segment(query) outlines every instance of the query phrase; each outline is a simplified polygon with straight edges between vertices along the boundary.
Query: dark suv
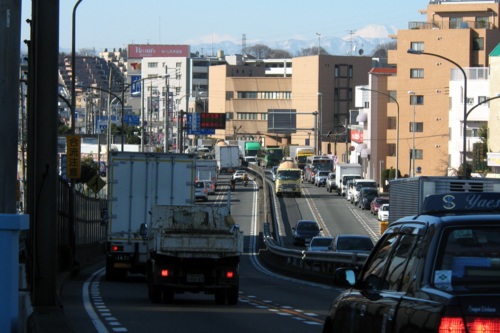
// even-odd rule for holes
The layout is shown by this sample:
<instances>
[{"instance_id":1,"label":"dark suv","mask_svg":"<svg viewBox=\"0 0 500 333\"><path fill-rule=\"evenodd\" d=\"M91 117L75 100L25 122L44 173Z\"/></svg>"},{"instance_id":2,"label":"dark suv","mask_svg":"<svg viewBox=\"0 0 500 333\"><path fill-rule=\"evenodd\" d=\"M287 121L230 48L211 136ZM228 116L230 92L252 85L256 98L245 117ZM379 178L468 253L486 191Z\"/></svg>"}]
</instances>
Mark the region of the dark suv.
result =
<instances>
[{"instance_id":1,"label":"dark suv","mask_svg":"<svg viewBox=\"0 0 500 333\"><path fill-rule=\"evenodd\" d=\"M334 300L324 324L323 332L483 332L500 332L500 193L484 193L463 192L427 196L421 215L406 217L390 224L359 272L353 268L340 268L335 271L334 283L347 289Z\"/></svg>"}]
</instances>

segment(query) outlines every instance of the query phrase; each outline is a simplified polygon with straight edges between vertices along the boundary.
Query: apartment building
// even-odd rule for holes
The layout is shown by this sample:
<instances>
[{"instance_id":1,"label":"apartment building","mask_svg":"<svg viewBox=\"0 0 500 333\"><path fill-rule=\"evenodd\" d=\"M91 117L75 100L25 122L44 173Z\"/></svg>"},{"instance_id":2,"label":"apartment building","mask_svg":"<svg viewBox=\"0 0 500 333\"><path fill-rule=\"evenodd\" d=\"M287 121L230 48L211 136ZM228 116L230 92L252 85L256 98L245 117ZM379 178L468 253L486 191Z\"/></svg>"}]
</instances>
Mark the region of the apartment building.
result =
<instances>
[{"instance_id":1,"label":"apartment building","mask_svg":"<svg viewBox=\"0 0 500 333\"><path fill-rule=\"evenodd\" d=\"M371 58L365 57L315 55L317 56L297 57L292 59L293 76L286 75L266 77L266 66L242 65L230 65L214 66L210 68L209 83L210 112L226 112L227 125L225 131L220 130L216 132L216 137L224 139L259 140L263 146L278 145L284 147L291 144L314 146L318 153L336 155L339 161L345 160L348 147L345 143L350 109L354 108L354 89L356 85L366 84L372 64ZM292 119L289 123L275 127L268 117L277 117L278 111ZM284 68L290 67L284 64Z\"/></svg>"},{"instance_id":2,"label":"apartment building","mask_svg":"<svg viewBox=\"0 0 500 333\"><path fill-rule=\"evenodd\" d=\"M490 107L488 126L488 146L489 150L487 153L487 165L492 169L492 173L500 177L500 98L498 99L494 99L489 102L489 109ZM490 86L490 98L494 98L500 96L500 45L498 45L490 54L490 72L489 76Z\"/></svg>"},{"instance_id":3,"label":"apartment building","mask_svg":"<svg viewBox=\"0 0 500 333\"><path fill-rule=\"evenodd\" d=\"M401 174L437 176L449 175L451 170L457 171L461 167L451 155L450 150L459 150L459 154L464 154L463 148L457 148L456 142L462 142L464 137L474 128L467 123L467 131L463 131L464 112L459 112L460 106L450 105L450 82L460 81L453 69L458 68L456 64L469 74L473 68L481 68L490 66L488 56L500 41L499 19L500 7L498 1L430 1L427 9L420 11L427 16L424 22L409 22L408 29L397 31L397 49L389 51L388 64L397 65L397 75L388 79L388 91L398 100L400 108L399 117L400 130L399 153L399 166ZM455 117L457 112L461 114L462 127L450 129L450 116ZM388 156L387 167L395 167L395 159ZM468 148L465 154L468 162L472 162L472 152ZM388 117L397 117L394 109L388 109ZM409 49L426 53L421 55L409 53ZM483 93L477 91L478 96L489 96L490 90ZM463 98L455 102L461 103L461 110L464 110ZM462 97L465 84L464 79L461 83ZM415 152L414 160L411 155L413 147ZM469 101L469 91L467 91L467 101Z\"/></svg>"}]
</instances>

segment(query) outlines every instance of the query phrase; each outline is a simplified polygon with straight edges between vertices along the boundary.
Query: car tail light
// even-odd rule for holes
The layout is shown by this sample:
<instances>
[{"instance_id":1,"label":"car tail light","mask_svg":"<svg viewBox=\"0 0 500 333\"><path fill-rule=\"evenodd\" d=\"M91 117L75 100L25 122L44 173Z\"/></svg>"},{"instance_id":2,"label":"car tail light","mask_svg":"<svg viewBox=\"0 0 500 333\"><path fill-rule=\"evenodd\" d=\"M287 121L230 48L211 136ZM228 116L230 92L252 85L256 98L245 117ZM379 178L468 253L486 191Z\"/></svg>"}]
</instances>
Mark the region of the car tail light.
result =
<instances>
[{"instance_id":1,"label":"car tail light","mask_svg":"<svg viewBox=\"0 0 500 333\"><path fill-rule=\"evenodd\" d=\"M441 320L438 332L441 333L466 333L465 328L465 326L462 317L452 317L446 316L441 318Z\"/></svg>"},{"instance_id":2,"label":"car tail light","mask_svg":"<svg viewBox=\"0 0 500 333\"><path fill-rule=\"evenodd\" d=\"M439 329L439 333L500 333L500 318L492 318L470 317L465 317L466 323L463 318L459 316L442 316Z\"/></svg>"},{"instance_id":3,"label":"car tail light","mask_svg":"<svg viewBox=\"0 0 500 333\"><path fill-rule=\"evenodd\" d=\"M123 251L123 246L116 245L112 245L111 248L111 250L112 252Z\"/></svg>"},{"instance_id":4,"label":"car tail light","mask_svg":"<svg viewBox=\"0 0 500 333\"><path fill-rule=\"evenodd\" d=\"M234 277L234 272L232 271L227 271L226 274L226 278L231 279Z\"/></svg>"},{"instance_id":5,"label":"car tail light","mask_svg":"<svg viewBox=\"0 0 500 333\"><path fill-rule=\"evenodd\" d=\"M468 333L500 333L500 318L491 318L471 317L466 318Z\"/></svg>"},{"instance_id":6,"label":"car tail light","mask_svg":"<svg viewBox=\"0 0 500 333\"><path fill-rule=\"evenodd\" d=\"M167 269L162 269L161 272L161 276L164 277L168 277L169 275L169 270Z\"/></svg>"}]
</instances>

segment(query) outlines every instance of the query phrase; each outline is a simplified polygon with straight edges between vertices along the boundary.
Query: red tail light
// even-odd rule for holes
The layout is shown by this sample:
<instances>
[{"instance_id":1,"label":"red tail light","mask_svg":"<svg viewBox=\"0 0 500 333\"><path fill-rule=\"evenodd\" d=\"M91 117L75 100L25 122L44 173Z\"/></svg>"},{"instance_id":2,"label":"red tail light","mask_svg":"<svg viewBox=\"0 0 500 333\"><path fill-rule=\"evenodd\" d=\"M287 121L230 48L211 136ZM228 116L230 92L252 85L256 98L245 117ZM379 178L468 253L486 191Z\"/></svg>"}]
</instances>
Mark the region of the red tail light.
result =
<instances>
[{"instance_id":1,"label":"red tail light","mask_svg":"<svg viewBox=\"0 0 500 333\"><path fill-rule=\"evenodd\" d=\"M438 333L466 333L465 328L465 326L462 318L460 317L442 317Z\"/></svg>"},{"instance_id":2,"label":"red tail light","mask_svg":"<svg viewBox=\"0 0 500 333\"><path fill-rule=\"evenodd\" d=\"M467 324L465 325L462 317L442 317L439 329L439 333L500 333L500 318L478 318L468 317L466 318Z\"/></svg>"},{"instance_id":3,"label":"red tail light","mask_svg":"<svg viewBox=\"0 0 500 333\"><path fill-rule=\"evenodd\" d=\"M168 277L169 275L169 271L168 269L165 269L161 270L161 276L164 277Z\"/></svg>"},{"instance_id":4,"label":"red tail light","mask_svg":"<svg viewBox=\"0 0 500 333\"><path fill-rule=\"evenodd\" d=\"M227 272L226 273L226 278L230 279L234 277L234 273L233 271L229 271Z\"/></svg>"},{"instance_id":5,"label":"red tail light","mask_svg":"<svg viewBox=\"0 0 500 333\"><path fill-rule=\"evenodd\" d=\"M114 252L119 251L123 251L123 246L113 245L111 247L111 251Z\"/></svg>"}]
</instances>

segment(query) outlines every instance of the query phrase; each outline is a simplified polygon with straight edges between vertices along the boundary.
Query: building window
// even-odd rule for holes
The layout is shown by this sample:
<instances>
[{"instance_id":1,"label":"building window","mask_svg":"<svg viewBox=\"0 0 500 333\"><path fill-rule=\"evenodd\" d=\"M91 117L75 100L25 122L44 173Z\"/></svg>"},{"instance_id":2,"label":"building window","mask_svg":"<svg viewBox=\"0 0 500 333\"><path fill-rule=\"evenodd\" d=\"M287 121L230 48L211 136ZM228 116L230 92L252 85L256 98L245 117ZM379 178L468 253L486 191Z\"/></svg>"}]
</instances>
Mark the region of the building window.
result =
<instances>
[{"instance_id":1,"label":"building window","mask_svg":"<svg viewBox=\"0 0 500 333\"><path fill-rule=\"evenodd\" d=\"M389 98L389 102L392 103L396 101L397 101L397 91L393 90L389 90L391 91L388 91L389 96L393 98Z\"/></svg>"},{"instance_id":2,"label":"building window","mask_svg":"<svg viewBox=\"0 0 500 333\"><path fill-rule=\"evenodd\" d=\"M411 46L410 46L412 50L419 51L424 51L424 42L411 42Z\"/></svg>"},{"instance_id":3,"label":"building window","mask_svg":"<svg viewBox=\"0 0 500 333\"><path fill-rule=\"evenodd\" d=\"M230 100L234 98L234 92L232 91L226 91L226 100Z\"/></svg>"},{"instance_id":4,"label":"building window","mask_svg":"<svg viewBox=\"0 0 500 333\"><path fill-rule=\"evenodd\" d=\"M148 68L158 68L158 63L156 62L149 62L148 64Z\"/></svg>"},{"instance_id":5,"label":"building window","mask_svg":"<svg viewBox=\"0 0 500 333\"><path fill-rule=\"evenodd\" d=\"M392 143L387 145L388 149L388 156L396 156L396 144L392 144Z\"/></svg>"},{"instance_id":6,"label":"building window","mask_svg":"<svg viewBox=\"0 0 500 333\"><path fill-rule=\"evenodd\" d=\"M475 51L484 50L484 38L482 37L476 37L474 38L473 39L473 50Z\"/></svg>"},{"instance_id":7,"label":"building window","mask_svg":"<svg viewBox=\"0 0 500 333\"><path fill-rule=\"evenodd\" d=\"M178 69L182 67L182 62L177 62L176 64L176 68L178 68Z\"/></svg>"},{"instance_id":8,"label":"building window","mask_svg":"<svg viewBox=\"0 0 500 333\"><path fill-rule=\"evenodd\" d=\"M283 92L283 99L291 99L292 97L292 93L290 92Z\"/></svg>"},{"instance_id":9,"label":"building window","mask_svg":"<svg viewBox=\"0 0 500 333\"><path fill-rule=\"evenodd\" d=\"M226 112L226 120L233 120L234 118L234 113L232 112Z\"/></svg>"},{"instance_id":10,"label":"building window","mask_svg":"<svg viewBox=\"0 0 500 333\"><path fill-rule=\"evenodd\" d=\"M237 113L237 119L240 120L257 120L257 113Z\"/></svg>"},{"instance_id":11,"label":"building window","mask_svg":"<svg viewBox=\"0 0 500 333\"><path fill-rule=\"evenodd\" d=\"M467 97L467 104L470 105L474 104L474 98L470 97Z\"/></svg>"},{"instance_id":12,"label":"building window","mask_svg":"<svg viewBox=\"0 0 500 333\"><path fill-rule=\"evenodd\" d=\"M422 95L410 95L410 105L423 105L424 103L424 96Z\"/></svg>"},{"instance_id":13,"label":"building window","mask_svg":"<svg viewBox=\"0 0 500 333\"><path fill-rule=\"evenodd\" d=\"M483 29L488 28L488 24L489 20L488 17L476 17L476 28L481 29Z\"/></svg>"},{"instance_id":14,"label":"building window","mask_svg":"<svg viewBox=\"0 0 500 333\"><path fill-rule=\"evenodd\" d=\"M257 92L248 92L242 91L244 92L238 92L238 99L257 99Z\"/></svg>"},{"instance_id":15,"label":"building window","mask_svg":"<svg viewBox=\"0 0 500 333\"><path fill-rule=\"evenodd\" d=\"M464 22L462 17L450 17L449 24L449 28L451 29L455 29L462 28Z\"/></svg>"},{"instance_id":16,"label":"building window","mask_svg":"<svg viewBox=\"0 0 500 333\"><path fill-rule=\"evenodd\" d=\"M266 113L261 113L260 116L261 114L260 120L264 120L267 121L268 119L268 114Z\"/></svg>"},{"instance_id":17,"label":"building window","mask_svg":"<svg viewBox=\"0 0 500 333\"><path fill-rule=\"evenodd\" d=\"M410 122L409 124L409 128L410 132L423 132L423 122L414 122L416 123ZM413 124L415 124L415 131L413 131Z\"/></svg>"},{"instance_id":18,"label":"building window","mask_svg":"<svg viewBox=\"0 0 500 333\"><path fill-rule=\"evenodd\" d=\"M396 130L397 128L397 118L395 117L388 117L387 119L388 121L387 128L392 130Z\"/></svg>"},{"instance_id":19,"label":"building window","mask_svg":"<svg viewBox=\"0 0 500 333\"><path fill-rule=\"evenodd\" d=\"M487 99L487 97L485 96L478 96L478 104L485 103L485 102Z\"/></svg>"},{"instance_id":20,"label":"building window","mask_svg":"<svg viewBox=\"0 0 500 333\"><path fill-rule=\"evenodd\" d=\"M421 149L415 149L415 159L418 160L416 159L422 160L423 158L423 150ZM410 150L410 157L411 155L411 148Z\"/></svg>"},{"instance_id":21,"label":"building window","mask_svg":"<svg viewBox=\"0 0 500 333\"><path fill-rule=\"evenodd\" d=\"M424 69L420 69L422 68L418 69L411 69L410 72L410 78L424 78Z\"/></svg>"}]
</instances>

